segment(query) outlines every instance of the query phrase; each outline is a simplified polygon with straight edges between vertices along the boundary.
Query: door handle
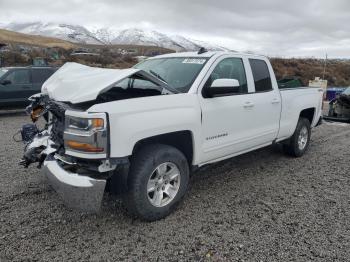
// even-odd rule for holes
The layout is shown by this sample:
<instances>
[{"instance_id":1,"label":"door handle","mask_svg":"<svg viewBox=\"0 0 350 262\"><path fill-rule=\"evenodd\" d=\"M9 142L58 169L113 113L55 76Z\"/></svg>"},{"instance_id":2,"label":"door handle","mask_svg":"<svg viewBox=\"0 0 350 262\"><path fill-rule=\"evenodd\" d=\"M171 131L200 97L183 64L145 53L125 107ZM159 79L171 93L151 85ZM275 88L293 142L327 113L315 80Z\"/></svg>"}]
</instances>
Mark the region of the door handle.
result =
<instances>
[{"instance_id":1,"label":"door handle","mask_svg":"<svg viewBox=\"0 0 350 262\"><path fill-rule=\"evenodd\" d=\"M271 103L274 104L279 104L280 102L278 98L276 98L272 100Z\"/></svg>"},{"instance_id":2,"label":"door handle","mask_svg":"<svg viewBox=\"0 0 350 262\"><path fill-rule=\"evenodd\" d=\"M245 108L250 108L254 107L254 103L249 101L247 102L245 102L243 106Z\"/></svg>"}]
</instances>

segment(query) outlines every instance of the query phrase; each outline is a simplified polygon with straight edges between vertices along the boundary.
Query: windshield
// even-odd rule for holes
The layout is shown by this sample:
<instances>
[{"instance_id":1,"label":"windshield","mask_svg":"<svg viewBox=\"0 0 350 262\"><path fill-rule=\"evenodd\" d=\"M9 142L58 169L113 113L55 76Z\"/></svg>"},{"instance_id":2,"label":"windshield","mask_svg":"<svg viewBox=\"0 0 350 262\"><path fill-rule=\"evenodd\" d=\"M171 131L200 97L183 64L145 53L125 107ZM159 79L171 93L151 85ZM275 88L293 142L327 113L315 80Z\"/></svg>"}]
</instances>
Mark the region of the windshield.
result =
<instances>
[{"instance_id":1,"label":"windshield","mask_svg":"<svg viewBox=\"0 0 350 262\"><path fill-rule=\"evenodd\" d=\"M9 70L3 69L1 69L0 67L0 78Z\"/></svg>"},{"instance_id":2,"label":"windshield","mask_svg":"<svg viewBox=\"0 0 350 262\"><path fill-rule=\"evenodd\" d=\"M348 95L350 95L350 87L346 89L343 93L343 94Z\"/></svg>"},{"instance_id":3,"label":"windshield","mask_svg":"<svg viewBox=\"0 0 350 262\"><path fill-rule=\"evenodd\" d=\"M134 68L141 69L153 75L162 81L166 82L169 86L175 89L180 92L188 92L192 84L205 64L209 58L189 58L191 57L183 58L177 58L159 58L147 60L138 64L134 66Z\"/></svg>"}]
</instances>

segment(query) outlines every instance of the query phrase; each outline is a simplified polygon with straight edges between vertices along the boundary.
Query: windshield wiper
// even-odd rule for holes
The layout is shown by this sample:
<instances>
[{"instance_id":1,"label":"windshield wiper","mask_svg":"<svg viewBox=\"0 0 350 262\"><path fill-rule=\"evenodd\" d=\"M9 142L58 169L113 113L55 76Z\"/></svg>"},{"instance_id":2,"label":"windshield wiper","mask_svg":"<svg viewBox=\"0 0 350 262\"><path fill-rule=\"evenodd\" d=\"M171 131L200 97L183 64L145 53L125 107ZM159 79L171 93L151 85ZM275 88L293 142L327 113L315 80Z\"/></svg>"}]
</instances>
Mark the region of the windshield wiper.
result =
<instances>
[{"instance_id":1,"label":"windshield wiper","mask_svg":"<svg viewBox=\"0 0 350 262\"><path fill-rule=\"evenodd\" d=\"M159 74L152 70L150 70L148 71L159 79L167 84L168 84L166 80L163 79L165 78L162 78Z\"/></svg>"}]
</instances>

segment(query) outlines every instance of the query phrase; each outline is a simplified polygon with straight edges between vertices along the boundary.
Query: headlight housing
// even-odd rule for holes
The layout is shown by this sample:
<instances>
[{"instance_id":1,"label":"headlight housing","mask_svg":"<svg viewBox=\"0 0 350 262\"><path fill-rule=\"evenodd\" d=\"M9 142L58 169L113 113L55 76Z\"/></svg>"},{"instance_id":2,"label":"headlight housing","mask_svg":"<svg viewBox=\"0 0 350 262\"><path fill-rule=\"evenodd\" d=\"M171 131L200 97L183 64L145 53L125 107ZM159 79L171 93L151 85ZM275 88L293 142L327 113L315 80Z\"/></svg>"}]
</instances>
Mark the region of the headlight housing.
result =
<instances>
[{"instance_id":1,"label":"headlight housing","mask_svg":"<svg viewBox=\"0 0 350 262\"><path fill-rule=\"evenodd\" d=\"M69 129L75 130L86 131L102 129L105 127L104 124L104 119L102 118L83 118L75 117L69 116L71 117L66 118L66 128Z\"/></svg>"},{"instance_id":2,"label":"headlight housing","mask_svg":"<svg viewBox=\"0 0 350 262\"><path fill-rule=\"evenodd\" d=\"M71 111L66 111L65 120L64 142L66 154L78 157L87 158L103 158L107 157L108 149L108 136L107 115L104 113L87 113L81 114Z\"/></svg>"}]
</instances>

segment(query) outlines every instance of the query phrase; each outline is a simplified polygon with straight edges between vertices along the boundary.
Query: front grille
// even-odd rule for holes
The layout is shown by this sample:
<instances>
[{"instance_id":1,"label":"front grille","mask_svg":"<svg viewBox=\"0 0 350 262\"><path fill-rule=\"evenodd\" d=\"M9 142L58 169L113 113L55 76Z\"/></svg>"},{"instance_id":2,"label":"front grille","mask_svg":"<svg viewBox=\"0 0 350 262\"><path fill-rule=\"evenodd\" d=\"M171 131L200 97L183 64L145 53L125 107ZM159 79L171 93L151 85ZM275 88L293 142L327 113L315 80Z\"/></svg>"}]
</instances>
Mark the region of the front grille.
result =
<instances>
[{"instance_id":1,"label":"front grille","mask_svg":"<svg viewBox=\"0 0 350 262\"><path fill-rule=\"evenodd\" d=\"M63 117L60 119L53 115L52 120L51 139L56 145L61 146L63 147L64 143L63 139L64 127L64 114Z\"/></svg>"},{"instance_id":2,"label":"front grille","mask_svg":"<svg viewBox=\"0 0 350 262\"><path fill-rule=\"evenodd\" d=\"M59 152L64 149L64 142L63 137L65 125L65 112L67 108L67 105L51 101L50 103L49 110L51 114L51 121L52 127L50 136L52 141L54 142L57 147Z\"/></svg>"}]
</instances>

